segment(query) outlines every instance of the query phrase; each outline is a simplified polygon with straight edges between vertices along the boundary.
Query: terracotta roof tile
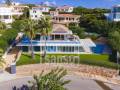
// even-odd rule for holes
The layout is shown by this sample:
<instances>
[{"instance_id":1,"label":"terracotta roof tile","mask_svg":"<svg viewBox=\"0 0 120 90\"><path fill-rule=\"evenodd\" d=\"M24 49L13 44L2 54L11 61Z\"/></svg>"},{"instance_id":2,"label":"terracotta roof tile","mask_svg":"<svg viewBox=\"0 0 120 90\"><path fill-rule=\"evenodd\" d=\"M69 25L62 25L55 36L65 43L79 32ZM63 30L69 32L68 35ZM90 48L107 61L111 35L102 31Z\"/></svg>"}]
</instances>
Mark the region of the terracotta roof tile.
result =
<instances>
[{"instance_id":1,"label":"terracotta roof tile","mask_svg":"<svg viewBox=\"0 0 120 90\"><path fill-rule=\"evenodd\" d=\"M69 14L60 14L56 17L79 17L79 15Z\"/></svg>"}]
</instances>

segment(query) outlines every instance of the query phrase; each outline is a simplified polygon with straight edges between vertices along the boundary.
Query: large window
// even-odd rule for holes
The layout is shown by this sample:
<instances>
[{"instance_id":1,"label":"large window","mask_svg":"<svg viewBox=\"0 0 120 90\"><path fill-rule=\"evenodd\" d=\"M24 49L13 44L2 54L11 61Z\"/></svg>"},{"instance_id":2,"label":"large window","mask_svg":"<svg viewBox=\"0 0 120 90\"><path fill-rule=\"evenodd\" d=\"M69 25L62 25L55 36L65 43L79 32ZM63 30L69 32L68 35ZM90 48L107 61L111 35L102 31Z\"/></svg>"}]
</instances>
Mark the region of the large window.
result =
<instances>
[{"instance_id":1,"label":"large window","mask_svg":"<svg viewBox=\"0 0 120 90\"><path fill-rule=\"evenodd\" d=\"M9 17L10 16L6 15L5 14L4 19L9 19Z\"/></svg>"},{"instance_id":2,"label":"large window","mask_svg":"<svg viewBox=\"0 0 120 90\"><path fill-rule=\"evenodd\" d=\"M84 51L83 47L79 47L79 52L84 52Z\"/></svg>"},{"instance_id":3,"label":"large window","mask_svg":"<svg viewBox=\"0 0 120 90\"><path fill-rule=\"evenodd\" d=\"M40 35L38 34L36 34L34 39L36 40L40 40Z\"/></svg>"},{"instance_id":4,"label":"large window","mask_svg":"<svg viewBox=\"0 0 120 90\"><path fill-rule=\"evenodd\" d=\"M115 7L114 6L113 13L120 12L120 7Z\"/></svg>"},{"instance_id":5,"label":"large window","mask_svg":"<svg viewBox=\"0 0 120 90\"><path fill-rule=\"evenodd\" d=\"M40 46L34 46L34 50L35 52L39 52L40 50Z\"/></svg>"},{"instance_id":6,"label":"large window","mask_svg":"<svg viewBox=\"0 0 120 90\"><path fill-rule=\"evenodd\" d=\"M22 51L24 52L28 52L28 46L22 46Z\"/></svg>"},{"instance_id":7,"label":"large window","mask_svg":"<svg viewBox=\"0 0 120 90\"><path fill-rule=\"evenodd\" d=\"M33 13L36 13L36 10L34 10Z\"/></svg>"}]
</instances>

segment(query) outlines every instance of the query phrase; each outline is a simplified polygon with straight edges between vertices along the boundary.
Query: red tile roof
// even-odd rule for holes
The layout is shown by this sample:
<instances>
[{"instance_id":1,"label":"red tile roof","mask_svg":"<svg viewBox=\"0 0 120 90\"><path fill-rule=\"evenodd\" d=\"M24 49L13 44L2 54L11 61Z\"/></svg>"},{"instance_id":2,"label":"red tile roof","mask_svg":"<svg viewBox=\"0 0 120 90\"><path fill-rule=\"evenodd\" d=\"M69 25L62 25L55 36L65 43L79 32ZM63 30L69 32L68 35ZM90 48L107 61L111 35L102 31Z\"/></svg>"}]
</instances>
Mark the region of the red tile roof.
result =
<instances>
[{"instance_id":1,"label":"red tile roof","mask_svg":"<svg viewBox=\"0 0 120 90\"><path fill-rule=\"evenodd\" d=\"M79 15L69 14L59 14L59 15L55 17L79 17Z\"/></svg>"}]
</instances>

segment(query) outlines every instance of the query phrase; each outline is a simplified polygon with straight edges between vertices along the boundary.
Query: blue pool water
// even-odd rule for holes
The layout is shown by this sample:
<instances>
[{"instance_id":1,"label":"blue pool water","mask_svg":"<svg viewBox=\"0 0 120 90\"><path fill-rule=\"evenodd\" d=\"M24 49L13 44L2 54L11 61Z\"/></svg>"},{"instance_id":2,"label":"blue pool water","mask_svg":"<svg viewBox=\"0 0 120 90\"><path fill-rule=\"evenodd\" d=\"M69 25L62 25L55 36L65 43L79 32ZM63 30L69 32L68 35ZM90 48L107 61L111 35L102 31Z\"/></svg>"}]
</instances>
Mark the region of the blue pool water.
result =
<instances>
[{"instance_id":1,"label":"blue pool water","mask_svg":"<svg viewBox=\"0 0 120 90\"><path fill-rule=\"evenodd\" d=\"M92 47L91 50L94 52L92 53L101 54L110 54L111 53L111 49L107 46L109 45L103 44L96 44L96 47Z\"/></svg>"}]
</instances>

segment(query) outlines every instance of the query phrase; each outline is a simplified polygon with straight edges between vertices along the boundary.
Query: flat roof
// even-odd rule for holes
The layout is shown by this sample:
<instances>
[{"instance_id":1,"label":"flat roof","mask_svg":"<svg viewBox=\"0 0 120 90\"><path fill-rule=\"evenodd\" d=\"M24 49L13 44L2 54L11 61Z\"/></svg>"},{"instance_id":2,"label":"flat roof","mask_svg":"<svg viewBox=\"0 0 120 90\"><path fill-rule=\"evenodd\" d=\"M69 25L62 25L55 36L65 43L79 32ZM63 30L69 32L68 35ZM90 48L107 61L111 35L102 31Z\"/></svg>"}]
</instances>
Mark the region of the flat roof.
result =
<instances>
[{"instance_id":1,"label":"flat roof","mask_svg":"<svg viewBox=\"0 0 120 90\"><path fill-rule=\"evenodd\" d=\"M78 41L73 41L65 40L67 41L59 40L49 40L46 42L46 46L82 46L82 44ZM33 40L32 42L33 46L45 46L45 41L44 40L40 41L37 41ZM17 45L18 46L30 46L30 42L22 42Z\"/></svg>"},{"instance_id":2,"label":"flat roof","mask_svg":"<svg viewBox=\"0 0 120 90\"><path fill-rule=\"evenodd\" d=\"M90 39L80 39L79 41L77 40L72 41L68 40L47 40L46 42L46 46L76 46L89 47L96 47L95 43ZM34 46L45 46L45 42L43 39L42 41L32 40L33 47ZM30 42L25 41L27 42L22 42L17 45L18 46L30 46Z\"/></svg>"}]
</instances>

